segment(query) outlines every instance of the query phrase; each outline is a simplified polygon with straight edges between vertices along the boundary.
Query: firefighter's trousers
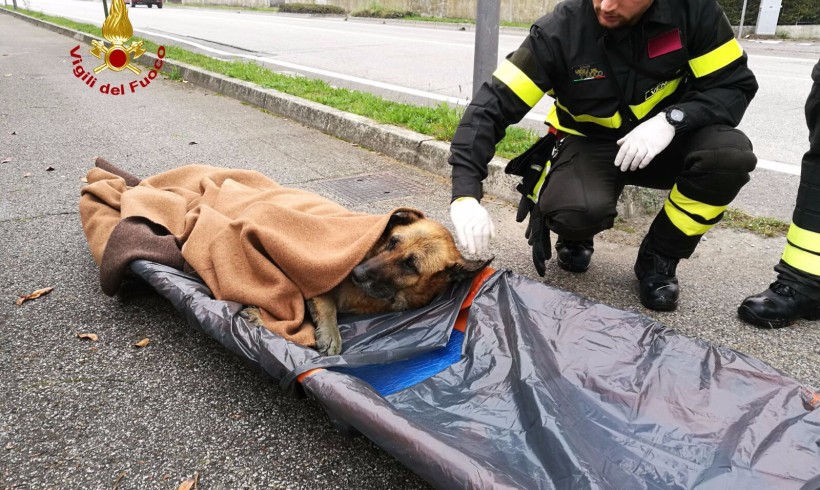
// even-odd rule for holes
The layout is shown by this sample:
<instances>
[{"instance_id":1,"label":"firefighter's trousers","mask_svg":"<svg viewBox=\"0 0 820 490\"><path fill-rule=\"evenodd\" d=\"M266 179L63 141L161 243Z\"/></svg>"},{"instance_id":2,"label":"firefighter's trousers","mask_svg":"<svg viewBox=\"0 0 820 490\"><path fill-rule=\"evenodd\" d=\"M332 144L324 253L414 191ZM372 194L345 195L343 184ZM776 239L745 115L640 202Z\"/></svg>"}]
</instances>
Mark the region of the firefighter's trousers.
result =
<instances>
[{"instance_id":1,"label":"firefighter's trousers","mask_svg":"<svg viewBox=\"0 0 820 490\"><path fill-rule=\"evenodd\" d=\"M805 109L806 120L809 130L809 150L805 154L802 161L800 183L791 225L787 237L787 241L781 261L774 269L779 273L778 280L814 299L820 301L820 60L811 72L814 83L806 102Z\"/></svg>"},{"instance_id":2,"label":"firefighter's trousers","mask_svg":"<svg viewBox=\"0 0 820 490\"><path fill-rule=\"evenodd\" d=\"M657 251L670 257L687 258L692 254L703 234L721 219L726 208L748 181L757 161L748 138L740 130L724 125L712 125L693 131L677 135L669 146L641 170L623 172L613 164L619 148L615 141L605 141L570 135L565 138L552 162L546 185L539 199L539 205L548 227L564 239L589 239L599 232L612 227L617 214L616 205L625 184L670 190L663 207L651 225L648 236Z\"/></svg>"}]
</instances>

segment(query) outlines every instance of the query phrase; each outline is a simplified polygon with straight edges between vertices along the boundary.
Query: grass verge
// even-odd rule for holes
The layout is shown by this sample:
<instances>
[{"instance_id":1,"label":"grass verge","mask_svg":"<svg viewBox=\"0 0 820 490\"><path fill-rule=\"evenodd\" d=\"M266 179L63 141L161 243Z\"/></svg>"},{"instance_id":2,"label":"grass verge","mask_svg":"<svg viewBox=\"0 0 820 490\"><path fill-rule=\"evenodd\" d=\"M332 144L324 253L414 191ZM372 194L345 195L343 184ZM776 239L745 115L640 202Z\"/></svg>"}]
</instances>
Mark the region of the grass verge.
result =
<instances>
[{"instance_id":1,"label":"grass verge","mask_svg":"<svg viewBox=\"0 0 820 490\"><path fill-rule=\"evenodd\" d=\"M790 224L773 218L755 217L741 211L730 208L727 209L721 222L721 226L735 229L739 229L753 232L766 237L772 237L785 236L788 231Z\"/></svg>"},{"instance_id":2,"label":"grass verge","mask_svg":"<svg viewBox=\"0 0 820 490\"><path fill-rule=\"evenodd\" d=\"M166 46L166 58L191 65L216 73L245 81L366 117L382 123L403 127L448 142L454 133L464 109L451 107L443 103L433 107L418 106L390 101L381 97L348 89L333 87L325 81L280 74L251 61L238 60L224 61L173 46ZM497 153L500 157L511 158L526 150L539 137L534 131L512 127L507 130L505 138L497 145ZM101 28L92 25L22 9L16 9L26 15L102 38ZM132 40L142 40L148 52L156 52L158 45L152 41L134 36ZM178 79L178 73L168 72L167 76L172 79Z\"/></svg>"}]
</instances>

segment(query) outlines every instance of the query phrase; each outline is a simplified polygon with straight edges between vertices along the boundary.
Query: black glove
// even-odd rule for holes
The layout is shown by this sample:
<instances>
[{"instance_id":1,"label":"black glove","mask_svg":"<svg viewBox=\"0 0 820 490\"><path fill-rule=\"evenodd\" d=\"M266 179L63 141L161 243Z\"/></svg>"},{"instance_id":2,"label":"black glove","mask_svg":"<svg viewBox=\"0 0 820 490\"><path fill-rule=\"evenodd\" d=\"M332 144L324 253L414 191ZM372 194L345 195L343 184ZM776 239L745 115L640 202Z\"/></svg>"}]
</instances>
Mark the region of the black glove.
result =
<instances>
[{"instance_id":1,"label":"black glove","mask_svg":"<svg viewBox=\"0 0 820 490\"><path fill-rule=\"evenodd\" d=\"M544 218L538 205L533 205L530 210L530 219L525 233L525 237L532 249L532 257L535 268L540 277L544 277L546 269L545 263L551 258L551 248L550 231L544 222Z\"/></svg>"},{"instance_id":2,"label":"black glove","mask_svg":"<svg viewBox=\"0 0 820 490\"><path fill-rule=\"evenodd\" d=\"M549 230L545 223L538 205L530 196L534 194L535 188L545 171L544 166L549 164L549 160L553 157L559 137L556 133L551 131L541 138L523 153L509 162L505 169L505 173L521 176L523 181L515 187L522 195L516 214L516 222L522 222L528 215L530 217L525 235L532 250L533 263L540 277L544 277L546 269L545 262L551 258L551 248Z\"/></svg>"}]
</instances>

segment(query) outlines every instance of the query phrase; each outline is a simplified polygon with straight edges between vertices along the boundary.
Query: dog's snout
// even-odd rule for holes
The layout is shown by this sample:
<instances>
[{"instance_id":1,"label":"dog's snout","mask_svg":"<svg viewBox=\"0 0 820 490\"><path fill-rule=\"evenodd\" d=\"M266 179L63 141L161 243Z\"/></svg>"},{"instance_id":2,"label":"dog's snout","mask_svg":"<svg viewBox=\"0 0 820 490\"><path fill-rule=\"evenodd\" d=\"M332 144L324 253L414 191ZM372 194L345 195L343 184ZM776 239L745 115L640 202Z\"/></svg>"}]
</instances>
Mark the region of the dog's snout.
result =
<instances>
[{"instance_id":1,"label":"dog's snout","mask_svg":"<svg viewBox=\"0 0 820 490\"><path fill-rule=\"evenodd\" d=\"M355 282L362 283L366 282L371 279L371 271L369 267L365 264L359 264L352 272L352 276Z\"/></svg>"}]
</instances>

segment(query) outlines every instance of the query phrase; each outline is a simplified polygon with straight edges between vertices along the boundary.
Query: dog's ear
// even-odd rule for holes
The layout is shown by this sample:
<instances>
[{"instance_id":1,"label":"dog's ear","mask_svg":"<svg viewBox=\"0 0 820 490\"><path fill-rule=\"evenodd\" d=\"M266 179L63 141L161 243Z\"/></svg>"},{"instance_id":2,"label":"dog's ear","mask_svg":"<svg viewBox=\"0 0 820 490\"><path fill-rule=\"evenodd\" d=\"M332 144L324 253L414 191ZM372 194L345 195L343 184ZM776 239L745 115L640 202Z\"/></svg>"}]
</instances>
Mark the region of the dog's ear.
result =
<instances>
[{"instance_id":1,"label":"dog's ear","mask_svg":"<svg viewBox=\"0 0 820 490\"><path fill-rule=\"evenodd\" d=\"M471 278L486 267L493 261L494 257L487 260L476 259L478 260L473 260L462 258L455 264L447 268L446 271L451 281L455 282Z\"/></svg>"},{"instance_id":2,"label":"dog's ear","mask_svg":"<svg viewBox=\"0 0 820 490\"><path fill-rule=\"evenodd\" d=\"M386 227L386 231L391 229L396 226L400 226L407 225L411 224L423 218L423 215L417 212L409 210L402 210L394 213L391 216Z\"/></svg>"}]
</instances>

